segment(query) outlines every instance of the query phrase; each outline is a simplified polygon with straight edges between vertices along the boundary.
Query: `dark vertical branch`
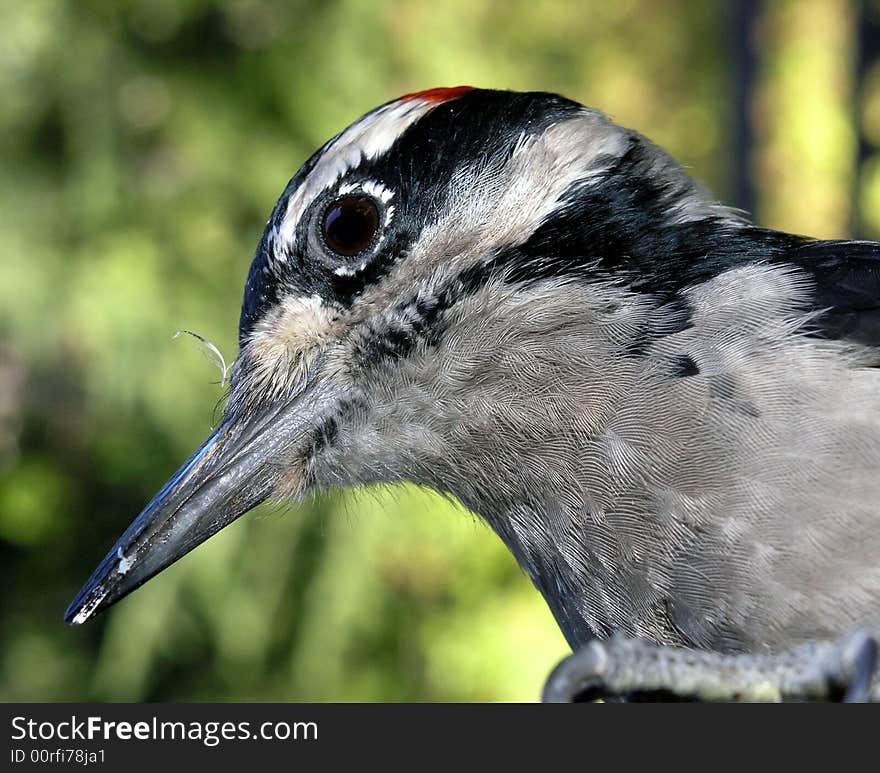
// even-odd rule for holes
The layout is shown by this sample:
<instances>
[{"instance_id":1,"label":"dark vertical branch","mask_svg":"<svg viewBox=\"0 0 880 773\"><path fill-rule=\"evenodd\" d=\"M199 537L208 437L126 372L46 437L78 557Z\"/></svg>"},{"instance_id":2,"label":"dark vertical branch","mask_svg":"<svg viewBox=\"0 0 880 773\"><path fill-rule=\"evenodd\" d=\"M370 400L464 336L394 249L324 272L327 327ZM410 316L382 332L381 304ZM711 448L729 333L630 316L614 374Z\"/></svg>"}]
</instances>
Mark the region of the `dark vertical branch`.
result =
<instances>
[{"instance_id":1,"label":"dark vertical branch","mask_svg":"<svg viewBox=\"0 0 880 773\"><path fill-rule=\"evenodd\" d=\"M734 205L753 216L756 204L756 195L752 169L752 149L754 144L753 101L757 73L756 30L760 4L759 0L732 0L730 12L731 38L731 51L733 63L734 113L734 136L731 174L733 201Z\"/></svg>"},{"instance_id":2,"label":"dark vertical branch","mask_svg":"<svg viewBox=\"0 0 880 773\"><path fill-rule=\"evenodd\" d=\"M863 111L867 94L868 76L871 71L880 65L880 8L875 0L862 0L857 5L855 54L854 93L854 118L857 137L857 152L854 184L851 228L853 236L862 238L865 234L865 225L862 211L864 198L862 191L867 164L879 149L867 138L863 117Z\"/></svg>"}]
</instances>

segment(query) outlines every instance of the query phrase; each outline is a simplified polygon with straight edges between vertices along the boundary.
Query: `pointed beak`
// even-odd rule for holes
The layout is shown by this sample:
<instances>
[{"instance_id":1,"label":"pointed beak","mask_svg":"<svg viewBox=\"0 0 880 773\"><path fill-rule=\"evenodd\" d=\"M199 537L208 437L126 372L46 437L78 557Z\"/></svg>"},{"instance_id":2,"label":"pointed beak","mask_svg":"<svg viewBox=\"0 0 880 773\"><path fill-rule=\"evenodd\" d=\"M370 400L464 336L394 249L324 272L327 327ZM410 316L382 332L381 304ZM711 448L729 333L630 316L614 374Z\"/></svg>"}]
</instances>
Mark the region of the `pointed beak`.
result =
<instances>
[{"instance_id":1,"label":"pointed beak","mask_svg":"<svg viewBox=\"0 0 880 773\"><path fill-rule=\"evenodd\" d=\"M326 382L310 385L289 404L277 404L259 413L228 418L172 477L129 527L101 563L66 611L65 621L73 625L80 625L118 601L271 495L284 474L286 490L298 489L310 444L311 430L331 396L332 387Z\"/></svg>"}]
</instances>

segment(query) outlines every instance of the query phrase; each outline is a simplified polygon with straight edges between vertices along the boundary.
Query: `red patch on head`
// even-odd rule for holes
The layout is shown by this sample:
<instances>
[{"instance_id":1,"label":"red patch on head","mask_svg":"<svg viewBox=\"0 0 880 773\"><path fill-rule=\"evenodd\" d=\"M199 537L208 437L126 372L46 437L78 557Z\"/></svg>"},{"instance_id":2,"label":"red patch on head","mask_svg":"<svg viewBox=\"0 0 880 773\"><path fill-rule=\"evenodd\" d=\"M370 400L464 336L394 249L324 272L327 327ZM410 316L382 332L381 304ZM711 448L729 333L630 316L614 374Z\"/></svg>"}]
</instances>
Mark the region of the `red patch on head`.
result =
<instances>
[{"instance_id":1,"label":"red patch on head","mask_svg":"<svg viewBox=\"0 0 880 773\"><path fill-rule=\"evenodd\" d=\"M457 99L473 89L473 87L467 86L458 86L456 87L441 87L405 95L398 100L402 102L407 101L420 100L428 103L437 104Z\"/></svg>"}]
</instances>

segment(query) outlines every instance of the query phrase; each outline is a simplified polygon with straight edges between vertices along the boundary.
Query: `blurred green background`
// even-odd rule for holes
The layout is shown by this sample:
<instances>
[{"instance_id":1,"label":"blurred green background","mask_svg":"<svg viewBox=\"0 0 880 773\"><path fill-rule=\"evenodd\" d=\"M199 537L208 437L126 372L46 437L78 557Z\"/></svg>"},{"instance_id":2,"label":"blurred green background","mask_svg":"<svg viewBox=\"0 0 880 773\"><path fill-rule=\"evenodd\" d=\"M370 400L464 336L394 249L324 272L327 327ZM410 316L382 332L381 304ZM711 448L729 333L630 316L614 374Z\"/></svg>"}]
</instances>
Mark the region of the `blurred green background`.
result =
<instances>
[{"instance_id":1,"label":"blurred green background","mask_svg":"<svg viewBox=\"0 0 880 773\"><path fill-rule=\"evenodd\" d=\"M601 109L666 146L721 197L730 200L734 115L730 3L605 1L243 0L2 0L0 7L0 626L0 700L535 700L548 670L568 650L544 604L498 541L476 518L423 491L407 488L329 495L301 508L262 508L230 527L91 625L74 630L61 624L62 611L117 536L218 421L219 374L190 338L171 339L181 327L199 332L233 358L243 280L265 220L288 179L317 146L373 106L406 92L461 83L490 87L556 91ZM870 73L859 111L853 109L856 4L842 0L765 3L754 38L759 57L752 105L755 133L749 165L755 184L757 217L767 225L822 236L847 236L853 217L852 201L862 200L865 233L878 233L880 167L869 158L856 177L858 135L880 139L880 72Z\"/></svg>"}]
</instances>

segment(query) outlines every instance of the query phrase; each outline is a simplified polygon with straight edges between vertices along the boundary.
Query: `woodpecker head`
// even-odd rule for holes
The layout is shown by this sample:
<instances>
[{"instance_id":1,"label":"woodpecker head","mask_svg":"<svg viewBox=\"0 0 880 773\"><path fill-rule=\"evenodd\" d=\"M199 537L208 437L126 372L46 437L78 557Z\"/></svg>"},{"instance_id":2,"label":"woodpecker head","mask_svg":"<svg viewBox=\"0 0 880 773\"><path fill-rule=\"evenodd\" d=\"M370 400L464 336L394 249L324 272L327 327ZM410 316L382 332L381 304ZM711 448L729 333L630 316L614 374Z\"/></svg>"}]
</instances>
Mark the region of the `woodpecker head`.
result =
<instances>
[{"instance_id":1,"label":"woodpecker head","mask_svg":"<svg viewBox=\"0 0 880 773\"><path fill-rule=\"evenodd\" d=\"M633 131L621 128L600 113L555 95L460 88L437 89L405 96L367 114L317 151L290 181L268 221L247 279L240 322L240 343L226 416L217 430L176 473L119 540L68 610L67 621L80 624L125 595L266 498L297 498L317 488L409 480L451 493L488 519L523 561L521 508L549 498L539 481L555 485L565 481L568 438L590 428L591 404L614 388L601 374L628 347L646 345L653 333L632 310L664 307L666 325L686 327L688 311L679 291L719 269L704 257L711 239L719 260L736 259L723 243L747 224L707 196L668 155Z\"/></svg>"}]
</instances>

